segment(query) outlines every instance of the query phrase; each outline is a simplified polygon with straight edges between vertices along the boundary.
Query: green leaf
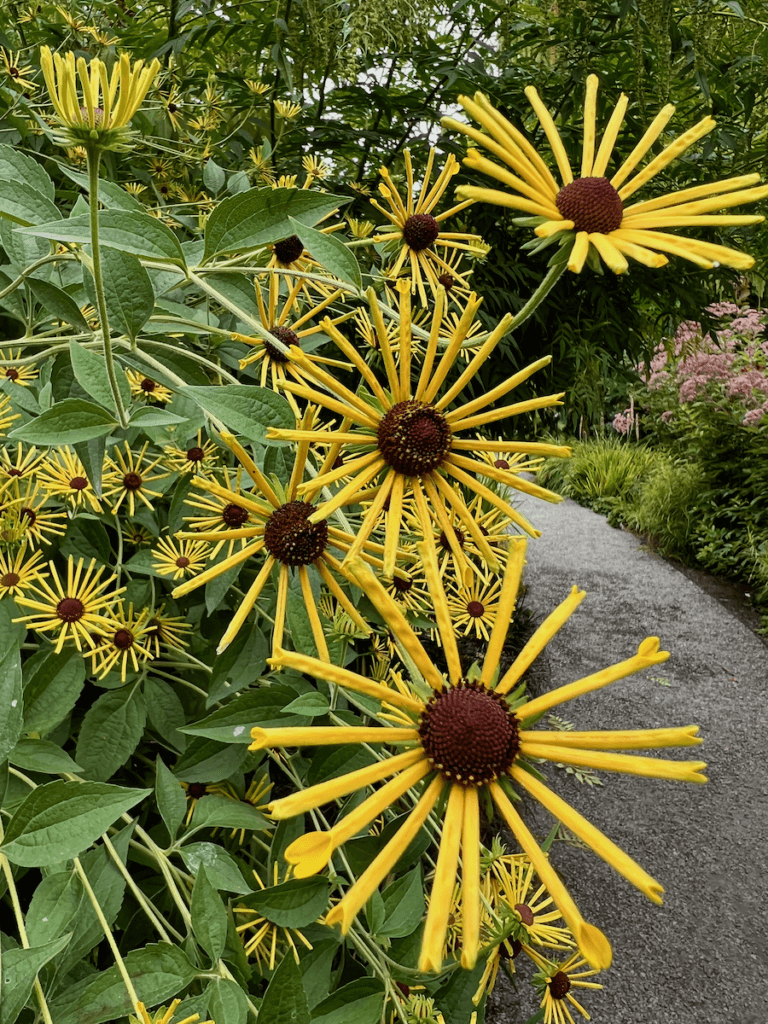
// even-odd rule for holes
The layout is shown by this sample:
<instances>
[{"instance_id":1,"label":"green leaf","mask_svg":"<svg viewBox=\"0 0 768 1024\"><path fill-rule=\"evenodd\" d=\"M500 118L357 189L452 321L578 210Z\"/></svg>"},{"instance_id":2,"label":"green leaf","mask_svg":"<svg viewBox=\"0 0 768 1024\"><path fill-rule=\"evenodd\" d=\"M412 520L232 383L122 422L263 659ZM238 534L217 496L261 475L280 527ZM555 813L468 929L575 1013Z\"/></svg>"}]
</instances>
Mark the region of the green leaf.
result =
<instances>
[{"instance_id":1,"label":"green leaf","mask_svg":"<svg viewBox=\"0 0 768 1024\"><path fill-rule=\"evenodd\" d=\"M217 888L243 895L251 892L250 886L246 883L236 861L233 857L219 846L211 843L202 842L182 846L180 853L188 869L194 874L198 874L201 866L205 866L209 879Z\"/></svg>"},{"instance_id":2,"label":"green leaf","mask_svg":"<svg viewBox=\"0 0 768 1024\"><path fill-rule=\"evenodd\" d=\"M84 390L102 406L114 412L115 408L103 352L86 349L76 341L71 341L69 346L73 370L77 381ZM117 371L118 386L124 406L129 405L131 400L129 384L123 371Z\"/></svg>"},{"instance_id":3,"label":"green leaf","mask_svg":"<svg viewBox=\"0 0 768 1024\"><path fill-rule=\"evenodd\" d=\"M81 881L74 871L64 871L45 876L35 890L26 915L26 925L29 941L32 946L39 946L60 936L78 912L84 891Z\"/></svg>"},{"instance_id":4,"label":"green leaf","mask_svg":"<svg viewBox=\"0 0 768 1024\"><path fill-rule=\"evenodd\" d=\"M352 772L375 762L375 756L363 747L359 745L348 744L343 746L319 748L313 752L312 761L307 776L307 785L314 785Z\"/></svg>"},{"instance_id":5,"label":"green leaf","mask_svg":"<svg viewBox=\"0 0 768 1024\"><path fill-rule=\"evenodd\" d=\"M81 768L61 747L52 742L40 739L22 738L8 755L9 762L22 770L40 772L46 774L57 774L65 772L81 772Z\"/></svg>"},{"instance_id":6,"label":"green leaf","mask_svg":"<svg viewBox=\"0 0 768 1024\"><path fill-rule=\"evenodd\" d=\"M211 615L220 605L229 589L233 586L243 568L243 562L233 566L208 581L205 585L204 594L207 614ZM222 549L219 553L217 561L223 561L227 554L226 549Z\"/></svg>"},{"instance_id":7,"label":"green leaf","mask_svg":"<svg viewBox=\"0 0 768 1024\"><path fill-rule=\"evenodd\" d=\"M312 657L318 657L317 649L298 574L293 574L290 579L286 599L286 621L291 637L294 649Z\"/></svg>"},{"instance_id":8,"label":"green leaf","mask_svg":"<svg viewBox=\"0 0 768 1024\"><path fill-rule=\"evenodd\" d=\"M240 902L256 911L278 927L302 928L316 921L327 910L329 891L328 880L322 876L309 878L292 879L279 885L252 892Z\"/></svg>"},{"instance_id":9,"label":"green leaf","mask_svg":"<svg viewBox=\"0 0 768 1024\"><path fill-rule=\"evenodd\" d=\"M247 748L236 744L217 742L211 739L198 738L192 741L174 767L173 772L177 777L188 782L214 783L228 778L240 769L248 754Z\"/></svg>"},{"instance_id":10,"label":"green leaf","mask_svg":"<svg viewBox=\"0 0 768 1024\"><path fill-rule=\"evenodd\" d=\"M438 991L435 998L436 1002L443 1014L446 1024L466 1024L475 1008L472 1000L476 992L485 969L486 964L481 961L472 971L460 970L454 971L446 985Z\"/></svg>"},{"instance_id":11,"label":"green leaf","mask_svg":"<svg viewBox=\"0 0 768 1024\"><path fill-rule=\"evenodd\" d=\"M203 183L208 191L215 194L223 188L226 182L226 173L212 158L207 160L203 170Z\"/></svg>"},{"instance_id":12,"label":"green leaf","mask_svg":"<svg viewBox=\"0 0 768 1024\"><path fill-rule=\"evenodd\" d=\"M247 625L241 629L235 640L213 663L206 707L231 695L253 682L264 672L269 651L268 641L259 627L255 624L249 629Z\"/></svg>"},{"instance_id":13,"label":"green leaf","mask_svg":"<svg viewBox=\"0 0 768 1024\"><path fill-rule=\"evenodd\" d=\"M152 314L154 307L154 292L148 274L136 256L116 248L104 247L101 253L102 271L106 304L111 328L117 328L133 341ZM83 281L91 303L96 304L95 285L90 273L84 268Z\"/></svg>"},{"instance_id":14,"label":"green leaf","mask_svg":"<svg viewBox=\"0 0 768 1024\"><path fill-rule=\"evenodd\" d=\"M212 1020L226 1022L230 1024L246 1024L248 1013L248 1002L245 993L237 983L231 980L221 978L216 980L206 989L209 996L208 1012Z\"/></svg>"},{"instance_id":15,"label":"green leaf","mask_svg":"<svg viewBox=\"0 0 768 1024\"><path fill-rule=\"evenodd\" d=\"M284 683L272 683L266 686L240 694L225 706L200 721L186 727L182 730L185 734L202 736L230 744L251 744L250 729L257 725L263 728L308 725L308 719L304 716L286 715L283 710L296 696L296 691ZM178 766L174 771L178 775Z\"/></svg>"},{"instance_id":16,"label":"green leaf","mask_svg":"<svg viewBox=\"0 0 768 1024\"><path fill-rule=\"evenodd\" d=\"M25 663L23 671L24 678L24 700L25 704L24 721L25 731L37 733L44 736L64 720L75 704L84 684L86 670L82 655L73 648L66 648L59 653L44 650Z\"/></svg>"},{"instance_id":17,"label":"green leaf","mask_svg":"<svg viewBox=\"0 0 768 1024\"><path fill-rule=\"evenodd\" d=\"M222 956L226 942L227 928L227 911L217 891L208 878L204 864L200 864L194 885L191 900L192 929L195 939L214 962Z\"/></svg>"},{"instance_id":18,"label":"green leaf","mask_svg":"<svg viewBox=\"0 0 768 1024\"><path fill-rule=\"evenodd\" d=\"M249 804L210 794L203 796L196 803L190 824L190 834L202 828L220 827L256 830L262 830L272 827L271 823L254 807Z\"/></svg>"},{"instance_id":19,"label":"green leaf","mask_svg":"<svg viewBox=\"0 0 768 1024\"><path fill-rule=\"evenodd\" d=\"M102 492L102 480L104 460L106 448L106 436L102 436L83 442L78 442L73 446L77 455L83 464L84 469L96 492L100 496Z\"/></svg>"},{"instance_id":20,"label":"green leaf","mask_svg":"<svg viewBox=\"0 0 768 1024\"><path fill-rule=\"evenodd\" d=\"M89 332L90 328L76 302L65 291L46 281L34 278L28 278L27 282L35 298L43 307L47 314L72 325L82 331Z\"/></svg>"},{"instance_id":21,"label":"green leaf","mask_svg":"<svg viewBox=\"0 0 768 1024\"><path fill-rule=\"evenodd\" d=\"M362 279L360 269L353 252L335 235L323 233L300 222L293 217L288 218L294 234L298 236L305 248L330 274L345 282L353 285L359 290L362 286Z\"/></svg>"},{"instance_id":22,"label":"green leaf","mask_svg":"<svg viewBox=\"0 0 768 1024\"><path fill-rule=\"evenodd\" d=\"M56 446L87 441L109 433L118 426L113 416L101 407L80 399L65 399L43 413L35 419L17 428L10 433L11 438L42 446Z\"/></svg>"},{"instance_id":23,"label":"green leaf","mask_svg":"<svg viewBox=\"0 0 768 1024\"><path fill-rule=\"evenodd\" d=\"M273 443L266 441L266 428L294 429L295 416L287 400L269 389L251 385L215 385L210 387L188 386L183 389L182 394L189 396L211 416L221 421L233 432L260 443Z\"/></svg>"},{"instance_id":24,"label":"green leaf","mask_svg":"<svg viewBox=\"0 0 768 1024\"><path fill-rule=\"evenodd\" d=\"M76 757L85 777L104 783L124 764L136 748L142 736L146 722L146 707L142 690L137 682L102 694L85 715L77 742Z\"/></svg>"},{"instance_id":25,"label":"green leaf","mask_svg":"<svg viewBox=\"0 0 768 1024\"><path fill-rule=\"evenodd\" d=\"M2 953L2 1001L0 1005L0 1024L14 1024L28 999L39 970L66 946L70 936L66 935L45 944L28 949L11 949Z\"/></svg>"},{"instance_id":26,"label":"green leaf","mask_svg":"<svg viewBox=\"0 0 768 1024\"><path fill-rule=\"evenodd\" d=\"M18 648L10 647L0 661L0 741L0 763L4 762L15 746L21 734L24 705L20 654Z\"/></svg>"},{"instance_id":27,"label":"green leaf","mask_svg":"<svg viewBox=\"0 0 768 1024\"><path fill-rule=\"evenodd\" d=\"M186 422L185 418L172 413L165 409L154 406L141 406L134 411L130 418L130 423L131 427L138 427L142 429L149 427L164 427Z\"/></svg>"},{"instance_id":28,"label":"green leaf","mask_svg":"<svg viewBox=\"0 0 768 1024\"><path fill-rule=\"evenodd\" d=\"M19 181L5 180L0 177L0 216L18 225L26 226L39 224L45 221L54 221L62 217L52 200L30 185Z\"/></svg>"},{"instance_id":29,"label":"green leaf","mask_svg":"<svg viewBox=\"0 0 768 1024\"><path fill-rule=\"evenodd\" d=\"M21 611L13 600L6 597L0 603L0 658L4 657L12 651L18 651L27 634L27 629L24 623L13 621L21 615Z\"/></svg>"},{"instance_id":30,"label":"green leaf","mask_svg":"<svg viewBox=\"0 0 768 1024\"><path fill-rule=\"evenodd\" d=\"M178 780L173 775L158 755L156 759L156 782L155 791L158 808L168 831L171 842L175 840L179 828L186 814L186 798L185 793Z\"/></svg>"},{"instance_id":31,"label":"green leaf","mask_svg":"<svg viewBox=\"0 0 768 1024\"><path fill-rule=\"evenodd\" d=\"M40 786L28 795L13 815L5 834L2 850L11 862L27 867L39 867L49 865L77 855L87 848L123 813L150 794L152 790L127 788L95 782L81 783L57 780Z\"/></svg>"},{"instance_id":32,"label":"green leaf","mask_svg":"<svg viewBox=\"0 0 768 1024\"><path fill-rule=\"evenodd\" d=\"M126 1016L133 1011L132 1005L117 965L95 976L89 976L68 986L63 994L51 1003L51 1012L56 1024L101 1024ZM198 973L180 947L166 943L155 943L131 952L124 958L124 963L140 1000L150 1006L169 1000L193 981Z\"/></svg>"},{"instance_id":33,"label":"green leaf","mask_svg":"<svg viewBox=\"0 0 768 1024\"><path fill-rule=\"evenodd\" d=\"M62 555L67 556L71 555L77 559L83 557L87 561L94 558L104 566L112 566L114 563L109 535L103 523L96 518L81 514L68 524L67 532L61 544L60 551Z\"/></svg>"},{"instance_id":34,"label":"green leaf","mask_svg":"<svg viewBox=\"0 0 768 1024\"><path fill-rule=\"evenodd\" d=\"M381 1017L385 993L380 981L373 978L362 978L342 987L318 1005L313 1012L311 1024L379 1024Z\"/></svg>"},{"instance_id":35,"label":"green leaf","mask_svg":"<svg viewBox=\"0 0 768 1024\"><path fill-rule=\"evenodd\" d=\"M380 937L401 938L411 934L419 925L424 914L425 906L422 875L420 865L397 879L385 889L382 895L384 904L385 918L383 925L375 933Z\"/></svg>"},{"instance_id":36,"label":"green leaf","mask_svg":"<svg viewBox=\"0 0 768 1024\"><path fill-rule=\"evenodd\" d=\"M335 955L339 948L339 943L335 938L321 942L313 941L313 949L303 953L299 966L302 974L302 981L310 1011L326 997L331 987L331 971Z\"/></svg>"},{"instance_id":37,"label":"green leaf","mask_svg":"<svg viewBox=\"0 0 768 1024\"><path fill-rule=\"evenodd\" d=\"M166 743L182 752L186 747L188 739L177 730L184 726L186 719L183 705L171 684L150 675L145 681L144 688L149 722Z\"/></svg>"},{"instance_id":38,"label":"green leaf","mask_svg":"<svg viewBox=\"0 0 768 1024\"><path fill-rule=\"evenodd\" d=\"M144 208L140 202L114 182L101 178L98 185L99 201L104 207L112 209L119 209L131 212L144 213ZM88 175L66 167L60 167L63 172L86 192L90 192L90 183Z\"/></svg>"},{"instance_id":39,"label":"green leaf","mask_svg":"<svg viewBox=\"0 0 768 1024\"><path fill-rule=\"evenodd\" d=\"M223 200L211 213L206 225L205 240L205 261L217 254L240 252L266 245L294 234L288 220L291 216L302 224L313 225L343 205L350 202L349 198L304 190L263 187L250 189Z\"/></svg>"},{"instance_id":40,"label":"green leaf","mask_svg":"<svg viewBox=\"0 0 768 1024\"><path fill-rule=\"evenodd\" d=\"M147 259L184 265L184 257L179 241L170 229L159 220L146 214L116 210L101 210L99 214L99 240L101 245L113 248ZM90 214L84 214L61 220L18 229L18 233L65 242L91 244Z\"/></svg>"},{"instance_id":41,"label":"green leaf","mask_svg":"<svg viewBox=\"0 0 768 1024\"><path fill-rule=\"evenodd\" d=\"M0 145L0 179L7 181L20 181L33 188L51 200L55 199L55 188L54 183L41 164L31 157L11 146Z\"/></svg>"},{"instance_id":42,"label":"green leaf","mask_svg":"<svg viewBox=\"0 0 768 1024\"><path fill-rule=\"evenodd\" d=\"M264 996L258 1016L270 1024L310 1024L310 1014L302 983L301 975L292 952L289 951L275 970Z\"/></svg>"},{"instance_id":43,"label":"green leaf","mask_svg":"<svg viewBox=\"0 0 768 1024\"><path fill-rule=\"evenodd\" d=\"M316 717L324 715L328 712L330 705L327 697L318 691L309 691L306 693L302 694L289 704L283 709L285 713L293 713L309 717Z\"/></svg>"}]
</instances>

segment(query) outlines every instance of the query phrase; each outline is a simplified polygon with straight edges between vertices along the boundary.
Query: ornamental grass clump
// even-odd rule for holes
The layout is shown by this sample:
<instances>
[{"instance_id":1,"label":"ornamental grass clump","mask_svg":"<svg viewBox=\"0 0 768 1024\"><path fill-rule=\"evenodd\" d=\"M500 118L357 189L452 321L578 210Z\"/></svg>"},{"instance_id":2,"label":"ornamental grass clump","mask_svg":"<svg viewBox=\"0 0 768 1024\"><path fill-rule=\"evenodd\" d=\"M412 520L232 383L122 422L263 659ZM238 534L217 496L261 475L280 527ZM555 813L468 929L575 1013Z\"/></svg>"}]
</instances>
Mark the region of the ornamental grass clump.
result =
<instances>
[{"instance_id":1,"label":"ornamental grass clump","mask_svg":"<svg viewBox=\"0 0 768 1024\"><path fill-rule=\"evenodd\" d=\"M584 918L559 872L555 832L538 836L524 819L527 796L657 905L665 887L557 792L557 768L703 784L703 761L656 756L660 750L699 746L698 726L678 722L643 730L572 729L550 712L668 659L659 638L639 636L616 665L594 652L594 672L535 695L527 689L531 668L586 596L574 585L541 624L524 631L521 604L527 548L540 534L515 505L516 493L555 503L560 496L528 478L543 457L567 459L571 449L534 435L530 412L549 425L564 396L528 391L549 357L510 366L501 384L483 390L481 369L540 305L568 266L582 273L593 250L616 272L629 270L622 252L655 266L678 252L707 267L716 259L746 267L745 255L651 231L677 217L698 228L716 221L705 210L763 196L750 177L683 192L629 216L623 200L681 150L677 143L637 170L660 131L659 121L608 182L624 101L594 153L594 78L588 80L583 176L574 180L549 117L531 95L555 154L561 185L521 132L480 99L472 106L488 133L452 122L522 176L471 155L472 166L502 175L515 208L540 215L539 235L559 237L544 280L518 313L489 324L466 278L487 248L460 220L465 208L498 195L473 194L437 213L460 165L450 156L434 179L434 150L418 189L410 154L404 157L405 192L390 167L368 222L390 224L342 241L348 197L330 192L331 169L315 155L305 158L303 188L262 148L250 154L262 188L209 162L198 216L176 215L171 200L184 185L174 152L154 156L150 185L126 189L99 176L135 138L128 126L142 105L204 134L226 120L221 86L211 74L198 109L182 101L172 59L164 73L120 54L111 64L42 50L55 142L65 142L72 206L56 206L57 188L40 162L0 147L22 180L0 196L1 240L9 265L0 292L19 335L6 350L0 417L0 682L6 717L0 728L0 863L14 938L3 942L3 1018L61 1024L125 1018L143 1024L242 1024L248 1020L479 1023L497 978L533 966L531 1009L557 1024L582 1014L613 958L610 934ZM281 135L301 115L301 105L269 97ZM244 83L255 106L269 89L251 77Z\"/></svg>"}]
</instances>

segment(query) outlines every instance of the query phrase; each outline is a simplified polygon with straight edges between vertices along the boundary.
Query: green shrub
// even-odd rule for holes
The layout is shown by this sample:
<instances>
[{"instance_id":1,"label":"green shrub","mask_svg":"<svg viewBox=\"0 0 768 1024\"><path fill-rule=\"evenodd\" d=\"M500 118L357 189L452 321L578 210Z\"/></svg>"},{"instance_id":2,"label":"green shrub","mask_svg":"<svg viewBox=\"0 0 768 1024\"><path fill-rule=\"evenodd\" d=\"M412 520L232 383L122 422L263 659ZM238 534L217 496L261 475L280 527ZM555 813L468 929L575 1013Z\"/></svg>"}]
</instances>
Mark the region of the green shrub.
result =
<instances>
[{"instance_id":1,"label":"green shrub","mask_svg":"<svg viewBox=\"0 0 768 1024\"><path fill-rule=\"evenodd\" d=\"M572 458L565 460L547 460L539 474L539 481L544 485L597 511L606 513L614 511L617 500L624 500L640 479L647 475L653 462L654 454L650 449L627 442L618 437L608 437L574 442Z\"/></svg>"},{"instance_id":2,"label":"green shrub","mask_svg":"<svg viewBox=\"0 0 768 1024\"><path fill-rule=\"evenodd\" d=\"M702 511L699 501L704 479L701 469L697 464L680 464L662 453L645 449L650 458L647 475L638 483L633 494L621 506L622 521L629 529L648 536L651 543L663 554L683 559L690 558L696 525L700 520Z\"/></svg>"}]
</instances>

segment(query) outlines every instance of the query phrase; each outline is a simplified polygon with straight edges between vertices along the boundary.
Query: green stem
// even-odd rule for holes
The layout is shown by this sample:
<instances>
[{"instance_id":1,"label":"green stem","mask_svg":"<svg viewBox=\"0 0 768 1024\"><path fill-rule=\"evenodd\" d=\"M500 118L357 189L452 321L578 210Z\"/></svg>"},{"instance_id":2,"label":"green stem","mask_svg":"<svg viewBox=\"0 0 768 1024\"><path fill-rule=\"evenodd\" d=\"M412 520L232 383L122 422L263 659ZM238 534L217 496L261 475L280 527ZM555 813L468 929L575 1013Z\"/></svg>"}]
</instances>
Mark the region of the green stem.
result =
<instances>
[{"instance_id":1,"label":"green stem","mask_svg":"<svg viewBox=\"0 0 768 1024\"><path fill-rule=\"evenodd\" d=\"M0 862L7 884L23 949L31 948L29 941L10 863L5 855L0 852ZM41 1014L45 1024L54 1024L39 980L36 976L33 987L39 1004ZM0 839L2 836L2 826L0 826Z\"/></svg>"},{"instance_id":2,"label":"green stem","mask_svg":"<svg viewBox=\"0 0 768 1024\"><path fill-rule=\"evenodd\" d=\"M98 203L99 169L101 153L98 147L89 147L87 160L88 166L90 202L90 218L94 283L97 301L97 309L101 326L107 374L114 404L121 427L127 428L128 420L119 389L116 376L103 282L99 244Z\"/></svg>"},{"instance_id":3,"label":"green stem","mask_svg":"<svg viewBox=\"0 0 768 1024\"><path fill-rule=\"evenodd\" d=\"M536 290L519 312L514 317L512 324L512 330L516 329L529 318L552 289L564 272L567 266L567 261L563 261L553 265Z\"/></svg>"}]
</instances>

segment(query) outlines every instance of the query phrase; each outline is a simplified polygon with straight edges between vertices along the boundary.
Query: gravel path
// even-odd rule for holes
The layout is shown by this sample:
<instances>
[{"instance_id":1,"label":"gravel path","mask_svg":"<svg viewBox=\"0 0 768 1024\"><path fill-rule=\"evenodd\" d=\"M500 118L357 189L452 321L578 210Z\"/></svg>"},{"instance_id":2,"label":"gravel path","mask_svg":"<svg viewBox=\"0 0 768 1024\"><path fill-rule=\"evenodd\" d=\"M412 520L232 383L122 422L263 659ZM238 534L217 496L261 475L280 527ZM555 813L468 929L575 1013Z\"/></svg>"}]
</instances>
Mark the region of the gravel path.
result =
<instances>
[{"instance_id":1,"label":"gravel path","mask_svg":"<svg viewBox=\"0 0 768 1024\"><path fill-rule=\"evenodd\" d=\"M556 843L551 855L586 919L603 928L614 946L614 965L601 979L605 991L587 994L584 1003L597 1024L764 1024L768 1019L768 798L766 722L768 715L768 646L719 603L666 562L642 549L637 537L609 527L605 518L570 501L552 506L528 497L519 507L544 534L528 545L527 603L540 622L578 583L588 597L544 652L545 686L556 687L632 655L645 636L658 635L671 656L667 662L554 710L580 729L647 728L697 723L705 739L704 746L669 752L670 757L706 759L710 782L704 786L603 774L603 787L586 786L558 771L556 790L650 872L666 889L664 907L655 906L593 854L564 842ZM488 1020L496 1024L522 1024L535 1009L532 988L524 981L518 997L505 980L489 1009ZM532 825L539 836L547 834L553 819L537 807Z\"/></svg>"}]
</instances>

